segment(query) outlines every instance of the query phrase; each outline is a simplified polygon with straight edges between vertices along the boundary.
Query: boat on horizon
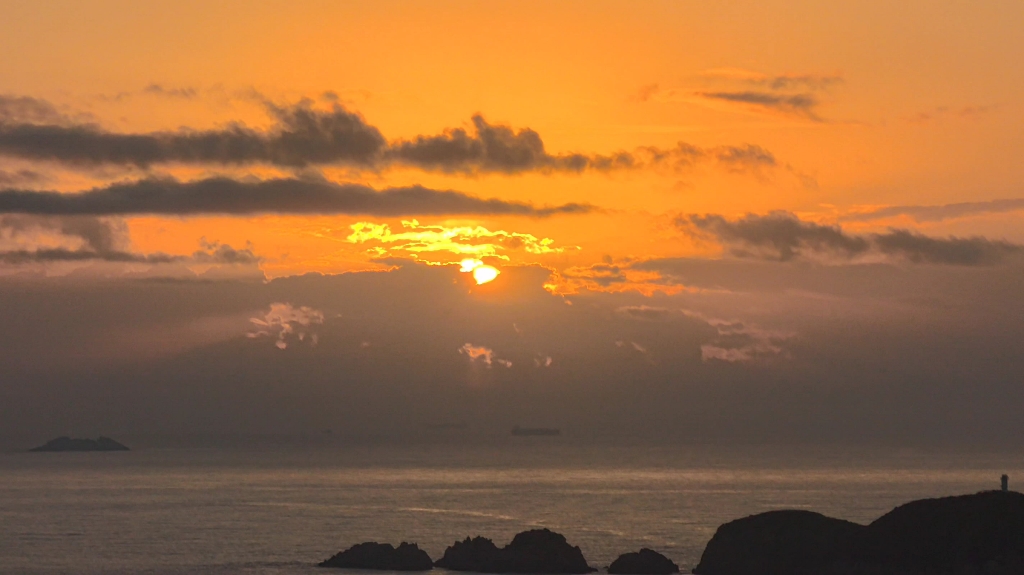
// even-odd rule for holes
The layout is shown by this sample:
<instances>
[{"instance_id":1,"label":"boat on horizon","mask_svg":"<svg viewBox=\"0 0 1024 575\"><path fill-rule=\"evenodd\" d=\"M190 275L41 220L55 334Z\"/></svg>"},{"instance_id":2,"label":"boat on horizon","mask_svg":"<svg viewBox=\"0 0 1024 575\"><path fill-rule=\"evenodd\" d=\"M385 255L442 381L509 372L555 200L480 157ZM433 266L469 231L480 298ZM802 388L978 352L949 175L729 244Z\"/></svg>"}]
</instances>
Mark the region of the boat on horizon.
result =
<instances>
[{"instance_id":1,"label":"boat on horizon","mask_svg":"<svg viewBox=\"0 0 1024 575\"><path fill-rule=\"evenodd\" d=\"M521 427L517 425L512 429L511 434L514 436L559 436L561 433L560 429L554 428L539 428Z\"/></svg>"}]
</instances>

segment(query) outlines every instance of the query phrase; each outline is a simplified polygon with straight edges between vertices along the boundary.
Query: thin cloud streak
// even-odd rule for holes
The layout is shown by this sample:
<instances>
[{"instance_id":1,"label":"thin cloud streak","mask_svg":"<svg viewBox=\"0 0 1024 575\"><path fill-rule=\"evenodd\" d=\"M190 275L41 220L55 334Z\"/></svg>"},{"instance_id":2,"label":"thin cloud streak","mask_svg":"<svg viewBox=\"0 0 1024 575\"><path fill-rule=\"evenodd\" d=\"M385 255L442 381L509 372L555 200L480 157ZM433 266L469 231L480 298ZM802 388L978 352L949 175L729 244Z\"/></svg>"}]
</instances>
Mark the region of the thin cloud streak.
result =
<instances>
[{"instance_id":1,"label":"thin cloud streak","mask_svg":"<svg viewBox=\"0 0 1024 575\"><path fill-rule=\"evenodd\" d=\"M979 202L965 202L940 205L911 205L882 207L858 213L844 215L839 218L843 221L872 221L892 217L907 216L918 222L935 222L980 214L1003 213L1024 210L1024 198L1013 198Z\"/></svg>"}]
</instances>

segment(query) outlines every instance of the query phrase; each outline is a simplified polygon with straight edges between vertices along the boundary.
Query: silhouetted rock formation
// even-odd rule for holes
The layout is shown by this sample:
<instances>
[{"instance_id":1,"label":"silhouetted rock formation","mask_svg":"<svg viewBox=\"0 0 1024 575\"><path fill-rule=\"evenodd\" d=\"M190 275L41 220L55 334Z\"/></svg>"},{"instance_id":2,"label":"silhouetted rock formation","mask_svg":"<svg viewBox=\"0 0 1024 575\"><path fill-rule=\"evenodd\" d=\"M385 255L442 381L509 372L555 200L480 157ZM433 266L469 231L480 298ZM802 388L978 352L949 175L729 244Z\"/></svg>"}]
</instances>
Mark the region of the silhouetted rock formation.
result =
<instances>
[{"instance_id":1,"label":"silhouetted rock formation","mask_svg":"<svg viewBox=\"0 0 1024 575\"><path fill-rule=\"evenodd\" d=\"M76 451L129 451L128 447L110 438L101 436L94 440L86 438L85 439L71 438L64 436L50 440L46 444L30 449L31 452L53 452Z\"/></svg>"},{"instance_id":2,"label":"silhouetted rock formation","mask_svg":"<svg viewBox=\"0 0 1024 575\"><path fill-rule=\"evenodd\" d=\"M720 526L706 548L694 572L703 575L749 575L753 573L760 575L821 575L832 565L848 557L852 543L866 527L850 522L831 518L810 511L784 510L764 513L736 520Z\"/></svg>"},{"instance_id":3,"label":"silhouetted rock formation","mask_svg":"<svg viewBox=\"0 0 1024 575\"><path fill-rule=\"evenodd\" d=\"M679 566L663 555L650 549L643 548L638 552L626 553L618 557L608 568L608 573L612 575L667 575L679 572Z\"/></svg>"},{"instance_id":4,"label":"silhouetted rock formation","mask_svg":"<svg viewBox=\"0 0 1024 575\"><path fill-rule=\"evenodd\" d=\"M478 536L472 539L468 537L460 542L456 542L445 550L443 557L435 562L434 566L459 571L468 571L484 573L493 572L500 572L495 570L502 550L496 547L492 540Z\"/></svg>"},{"instance_id":5,"label":"silhouetted rock formation","mask_svg":"<svg viewBox=\"0 0 1024 575\"><path fill-rule=\"evenodd\" d=\"M433 563L430 557L416 545L403 542L396 548L387 543L366 542L351 547L318 564L319 567L405 571L424 571L433 569Z\"/></svg>"},{"instance_id":6,"label":"silhouetted rock formation","mask_svg":"<svg viewBox=\"0 0 1024 575\"><path fill-rule=\"evenodd\" d=\"M902 575L1007 575L1024 573L1024 495L1014 492L989 491L971 495L914 501L896 508L866 527L806 511L775 511L747 517L722 525L707 546L694 573L704 575Z\"/></svg>"},{"instance_id":7,"label":"silhouetted rock formation","mask_svg":"<svg viewBox=\"0 0 1024 575\"><path fill-rule=\"evenodd\" d=\"M447 548L443 557L436 562L435 566L456 571L470 571L484 573L580 574L597 571L588 565L579 547L570 546L564 536L546 529L527 531L517 534L511 542L499 550L490 539L480 537L468 538Z\"/></svg>"},{"instance_id":8,"label":"silhouetted rock formation","mask_svg":"<svg viewBox=\"0 0 1024 575\"><path fill-rule=\"evenodd\" d=\"M855 564L882 567L892 572L1008 574L1024 573L1024 494L1016 492L989 491L970 495L913 501L898 507L871 523L855 558Z\"/></svg>"}]
</instances>

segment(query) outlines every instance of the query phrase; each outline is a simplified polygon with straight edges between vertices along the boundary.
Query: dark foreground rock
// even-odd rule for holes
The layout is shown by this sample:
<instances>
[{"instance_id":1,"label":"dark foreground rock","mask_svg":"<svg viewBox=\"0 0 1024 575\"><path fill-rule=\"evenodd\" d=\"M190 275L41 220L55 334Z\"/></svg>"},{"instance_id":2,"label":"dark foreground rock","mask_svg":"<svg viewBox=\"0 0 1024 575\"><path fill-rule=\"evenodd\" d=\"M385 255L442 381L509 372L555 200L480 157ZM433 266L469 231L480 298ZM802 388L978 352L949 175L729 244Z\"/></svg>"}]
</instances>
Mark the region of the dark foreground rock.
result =
<instances>
[{"instance_id":1,"label":"dark foreground rock","mask_svg":"<svg viewBox=\"0 0 1024 575\"><path fill-rule=\"evenodd\" d=\"M989 491L970 495L913 501L898 507L871 523L854 559L857 565L882 567L892 572L931 573L1024 574L1024 494L1016 492Z\"/></svg>"},{"instance_id":2,"label":"dark foreground rock","mask_svg":"<svg viewBox=\"0 0 1024 575\"><path fill-rule=\"evenodd\" d=\"M564 536L546 529L527 531L517 534L511 543L499 549L490 539L479 537L458 542L447 548L443 557L436 562L435 566L456 571L470 571L484 573L580 574L597 571L588 565L579 547L569 545Z\"/></svg>"},{"instance_id":3,"label":"dark foreground rock","mask_svg":"<svg viewBox=\"0 0 1024 575\"><path fill-rule=\"evenodd\" d=\"M87 438L82 439L63 436L50 440L46 444L30 449L31 452L52 452L75 451L129 451L128 447L110 438L101 436L94 440Z\"/></svg>"},{"instance_id":4,"label":"dark foreground rock","mask_svg":"<svg viewBox=\"0 0 1024 575\"><path fill-rule=\"evenodd\" d=\"M679 573L679 566L663 555L650 549L643 548L638 552L632 552L621 555L608 567L608 573L612 575L666 575Z\"/></svg>"},{"instance_id":5,"label":"dark foreground rock","mask_svg":"<svg viewBox=\"0 0 1024 575\"><path fill-rule=\"evenodd\" d=\"M721 526L708 544L694 573L704 575L749 575L753 573L760 575L821 575L834 564L848 558L853 544L865 527L851 522L831 518L809 511L785 510L764 513L732 521Z\"/></svg>"},{"instance_id":6,"label":"dark foreground rock","mask_svg":"<svg viewBox=\"0 0 1024 575\"><path fill-rule=\"evenodd\" d=\"M416 545L403 542L396 548L386 543L367 542L355 545L318 564L321 567L383 570L402 571L424 571L433 569L433 563L430 557Z\"/></svg>"},{"instance_id":7,"label":"dark foreground rock","mask_svg":"<svg viewBox=\"0 0 1024 575\"><path fill-rule=\"evenodd\" d=\"M863 526L805 511L776 511L748 517L722 525L709 543L694 573L702 575L848 575L999 575L1024 574L1024 495L1014 492L991 491L971 495L914 501L896 508L867 526Z\"/></svg>"}]
</instances>

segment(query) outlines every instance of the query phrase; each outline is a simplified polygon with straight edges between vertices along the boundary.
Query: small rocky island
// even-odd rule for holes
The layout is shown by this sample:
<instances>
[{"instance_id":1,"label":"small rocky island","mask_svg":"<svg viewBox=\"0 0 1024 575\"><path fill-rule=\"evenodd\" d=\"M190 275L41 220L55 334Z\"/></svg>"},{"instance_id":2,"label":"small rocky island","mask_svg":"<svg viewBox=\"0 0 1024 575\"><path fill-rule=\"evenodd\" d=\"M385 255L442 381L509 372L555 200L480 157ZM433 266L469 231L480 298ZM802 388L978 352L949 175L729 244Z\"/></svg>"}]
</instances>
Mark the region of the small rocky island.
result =
<instances>
[{"instance_id":1,"label":"small rocky island","mask_svg":"<svg viewBox=\"0 0 1024 575\"><path fill-rule=\"evenodd\" d=\"M679 573L679 567L672 561L660 553L647 548L643 548L638 552L626 553L618 557L608 568L608 573L612 575L667 575Z\"/></svg>"},{"instance_id":2,"label":"small rocky island","mask_svg":"<svg viewBox=\"0 0 1024 575\"><path fill-rule=\"evenodd\" d=\"M390 544L373 542L366 542L351 547L318 564L319 567L384 570L395 571L426 571L433 569L433 562L429 556L415 544L403 542L396 548Z\"/></svg>"},{"instance_id":3,"label":"small rocky island","mask_svg":"<svg viewBox=\"0 0 1024 575\"><path fill-rule=\"evenodd\" d=\"M1007 575L1024 573L1024 494L1007 491L986 491L978 494L913 501L898 507L866 526L807 511L773 511L743 518L722 525L708 544L694 573L701 575L841 575Z\"/></svg>"},{"instance_id":4,"label":"small rocky island","mask_svg":"<svg viewBox=\"0 0 1024 575\"><path fill-rule=\"evenodd\" d=\"M571 546L564 536L547 529L536 529L518 533L510 543L499 549L490 539L479 537L458 542L447 548L443 557L436 562L434 566L455 571L469 571L482 573L582 574L597 571L588 564L579 547Z\"/></svg>"},{"instance_id":5,"label":"small rocky island","mask_svg":"<svg viewBox=\"0 0 1024 575\"><path fill-rule=\"evenodd\" d=\"M66 436L62 436L51 440L43 445L30 449L31 452L80 452L103 451L129 451L128 447L108 437L101 436L96 439L84 438L71 438Z\"/></svg>"}]
</instances>

